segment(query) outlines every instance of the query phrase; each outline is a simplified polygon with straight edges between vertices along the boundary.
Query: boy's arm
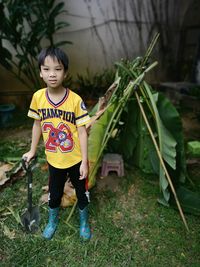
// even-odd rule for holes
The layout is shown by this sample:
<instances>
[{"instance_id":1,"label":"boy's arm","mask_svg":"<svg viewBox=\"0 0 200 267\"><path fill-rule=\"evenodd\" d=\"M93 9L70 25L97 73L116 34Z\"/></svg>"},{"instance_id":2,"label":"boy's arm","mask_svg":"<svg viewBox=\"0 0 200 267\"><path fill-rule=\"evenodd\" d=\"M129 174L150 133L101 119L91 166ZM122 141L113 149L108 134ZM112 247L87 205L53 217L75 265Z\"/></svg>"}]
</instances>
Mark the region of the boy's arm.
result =
<instances>
[{"instance_id":1,"label":"boy's arm","mask_svg":"<svg viewBox=\"0 0 200 267\"><path fill-rule=\"evenodd\" d=\"M24 159L25 157L27 162L28 162L35 156L37 147L38 144L41 136L42 131L41 130L41 125L39 120L34 120L33 126L32 129L32 138L31 147L29 151L22 156Z\"/></svg>"},{"instance_id":2,"label":"boy's arm","mask_svg":"<svg viewBox=\"0 0 200 267\"><path fill-rule=\"evenodd\" d=\"M87 134L85 126L79 126L81 127L77 127L78 133L80 144L82 158L82 162L80 168L80 180L86 178L88 174L88 161L87 144Z\"/></svg>"}]
</instances>

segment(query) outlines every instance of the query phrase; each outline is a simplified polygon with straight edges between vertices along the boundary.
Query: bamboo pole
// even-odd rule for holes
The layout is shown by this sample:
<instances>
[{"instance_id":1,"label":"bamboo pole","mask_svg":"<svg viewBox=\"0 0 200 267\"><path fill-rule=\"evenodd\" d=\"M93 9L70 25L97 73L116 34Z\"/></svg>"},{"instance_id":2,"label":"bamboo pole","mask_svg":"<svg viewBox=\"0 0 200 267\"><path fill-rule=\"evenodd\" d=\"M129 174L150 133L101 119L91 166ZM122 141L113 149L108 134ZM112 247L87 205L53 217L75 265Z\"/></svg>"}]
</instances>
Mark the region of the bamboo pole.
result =
<instances>
[{"instance_id":1,"label":"bamboo pole","mask_svg":"<svg viewBox=\"0 0 200 267\"><path fill-rule=\"evenodd\" d=\"M139 106L141 111L142 115L147 127L153 142L158 156L161 164L166 176L170 186L173 194L179 211L182 219L187 230L188 232L189 230L189 229L184 215L179 201L177 195L170 177L167 170L161 154L159 150L159 148L154 136L151 128L145 113L142 105L140 102L140 100L137 92L136 91L134 92Z\"/></svg>"},{"instance_id":2,"label":"bamboo pole","mask_svg":"<svg viewBox=\"0 0 200 267\"><path fill-rule=\"evenodd\" d=\"M65 223L68 224L73 214L77 204L77 200L76 200L71 209L70 213L67 218Z\"/></svg>"}]
</instances>

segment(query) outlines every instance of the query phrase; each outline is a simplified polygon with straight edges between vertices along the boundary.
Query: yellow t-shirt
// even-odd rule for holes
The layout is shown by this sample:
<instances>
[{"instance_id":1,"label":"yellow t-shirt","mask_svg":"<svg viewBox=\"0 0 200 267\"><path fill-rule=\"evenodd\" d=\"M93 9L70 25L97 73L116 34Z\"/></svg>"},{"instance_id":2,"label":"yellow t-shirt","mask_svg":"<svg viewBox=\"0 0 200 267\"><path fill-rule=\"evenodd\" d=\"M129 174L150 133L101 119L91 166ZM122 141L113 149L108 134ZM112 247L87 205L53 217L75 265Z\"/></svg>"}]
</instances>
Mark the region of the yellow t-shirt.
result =
<instances>
[{"instance_id":1,"label":"yellow t-shirt","mask_svg":"<svg viewBox=\"0 0 200 267\"><path fill-rule=\"evenodd\" d=\"M45 151L48 163L57 168L67 168L72 166L80 162L82 158L81 154L80 145L78 134L77 127L87 124L90 120L89 116L83 101L80 96L68 89L66 89L66 93L62 100L58 103L53 103L49 97L47 89L43 88L34 93L28 113L28 116L34 119L41 121L41 126L43 138L45 145Z\"/></svg>"}]
</instances>

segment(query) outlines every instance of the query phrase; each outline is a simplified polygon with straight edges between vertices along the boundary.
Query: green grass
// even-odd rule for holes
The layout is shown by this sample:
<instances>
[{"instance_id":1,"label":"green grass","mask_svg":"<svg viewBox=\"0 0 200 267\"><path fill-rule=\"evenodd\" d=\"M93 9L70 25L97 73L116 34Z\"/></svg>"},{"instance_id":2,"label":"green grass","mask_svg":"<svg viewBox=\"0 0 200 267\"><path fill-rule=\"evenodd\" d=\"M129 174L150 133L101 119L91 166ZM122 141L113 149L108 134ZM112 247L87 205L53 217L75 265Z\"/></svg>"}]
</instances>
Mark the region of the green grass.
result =
<instances>
[{"instance_id":1,"label":"green grass","mask_svg":"<svg viewBox=\"0 0 200 267\"><path fill-rule=\"evenodd\" d=\"M91 190L90 219L93 235L91 242L80 242L78 230L79 224L77 209L74 213L69 225L65 224L71 208L61 209L59 226L54 237L50 242L45 240L40 236L47 220L47 205L40 206L41 219L40 230L35 234L26 234L14 215L9 212L8 207L12 208L16 214L21 214L26 208L26 188L25 177L0 192L0 267L41 267L45 266L58 267L94 267L116 267L121 266L158 267L162 266L177 267L187 266L194 267L200 266L200 237L199 218L188 214L185 215L190 229L190 233L186 231L178 212L174 209L161 206L157 203L157 199L159 191L157 179L150 179L135 168L126 172L126 176L122 178L112 176L97 180L97 185ZM37 205L42 194L42 186L47 185L48 173L41 170L40 165L34 172L33 195L33 202ZM28 144L19 148L21 141L15 141L16 148L13 152L13 141L2 141L0 145L5 156L20 156L27 148ZM113 179L115 186L109 187L109 179Z\"/></svg>"}]
</instances>

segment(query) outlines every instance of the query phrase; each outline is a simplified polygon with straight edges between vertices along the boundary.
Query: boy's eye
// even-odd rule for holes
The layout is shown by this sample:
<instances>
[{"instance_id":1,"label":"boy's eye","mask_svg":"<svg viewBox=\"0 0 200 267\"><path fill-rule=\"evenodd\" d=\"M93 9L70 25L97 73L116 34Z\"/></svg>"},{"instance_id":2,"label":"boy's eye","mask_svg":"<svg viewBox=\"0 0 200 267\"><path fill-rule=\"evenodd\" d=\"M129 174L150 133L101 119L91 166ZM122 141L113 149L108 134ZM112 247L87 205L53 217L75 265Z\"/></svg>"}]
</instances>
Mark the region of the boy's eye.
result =
<instances>
[{"instance_id":1,"label":"boy's eye","mask_svg":"<svg viewBox=\"0 0 200 267\"><path fill-rule=\"evenodd\" d=\"M62 70L62 68L58 68L55 70L60 71Z\"/></svg>"},{"instance_id":2,"label":"boy's eye","mask_svg":"<svg viewBox=\"0 0 200 267\"><path fill-rule=\"evenodd\" d=\"M49 69L47 68L43 68L43 70L47 71Z\"/></svg>"}]
</instances>

